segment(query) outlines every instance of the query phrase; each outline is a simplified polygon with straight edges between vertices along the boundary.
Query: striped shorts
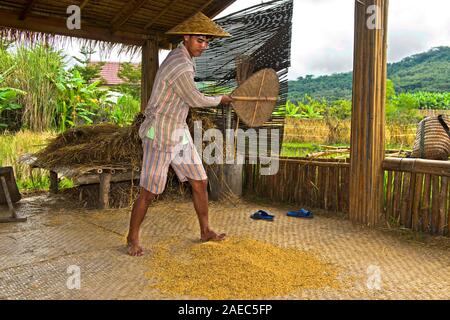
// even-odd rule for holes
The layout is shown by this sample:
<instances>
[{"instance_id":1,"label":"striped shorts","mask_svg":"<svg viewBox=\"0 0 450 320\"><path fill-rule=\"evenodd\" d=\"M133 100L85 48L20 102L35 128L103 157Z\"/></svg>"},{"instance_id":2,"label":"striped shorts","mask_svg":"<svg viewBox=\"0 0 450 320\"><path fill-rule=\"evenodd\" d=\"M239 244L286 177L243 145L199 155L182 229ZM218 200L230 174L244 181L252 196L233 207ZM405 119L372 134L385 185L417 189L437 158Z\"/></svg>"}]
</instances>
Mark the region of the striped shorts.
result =
<instances>
[{"instance_id":1,"label":"striped shorts","mask_svg":"<svg viewBox=\"0 0 450 320\"><path fill-rule=\"evenodd\" d=\"M143 159L140 177L140 186L150 192L157 195L163 193L167 182L167 175L169 170L169 166L172 166L180 181L185 183L188 179L195 180L207 180L207 176L200 157L192 141L184 145L178 146L171 152L165 152L155 148L153 141L146 137L142 139L143 151Z\"/></svg>"}]
</instances>

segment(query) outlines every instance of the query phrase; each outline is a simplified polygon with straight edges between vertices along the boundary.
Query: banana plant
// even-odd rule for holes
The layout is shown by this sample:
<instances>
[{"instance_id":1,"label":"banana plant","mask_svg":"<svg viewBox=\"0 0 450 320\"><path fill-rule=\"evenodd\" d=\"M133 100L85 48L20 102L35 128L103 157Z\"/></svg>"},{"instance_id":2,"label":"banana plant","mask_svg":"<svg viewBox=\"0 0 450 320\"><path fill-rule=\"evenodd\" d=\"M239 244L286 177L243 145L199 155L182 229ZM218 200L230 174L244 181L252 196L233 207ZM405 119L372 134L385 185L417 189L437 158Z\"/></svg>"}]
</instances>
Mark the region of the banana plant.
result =
<instances>
[{"instance_id":1,"label":"banana plant","mask_svg":"<svg viewBox=\"0 0 450 320\"><path fill-rule=\"evenodd\" d=\"M94 121L100 108L100 98L105 95L105 91L98 87L100 80L89 84L84 80L78 70L74 70L70 72L62 70L59 74L55 82L55 84L59 92L59 97L57 107L57 112L58 116L57 123L58 132L63 132L68 129L75 126L85 124L92 124Z\"/></svg>"},{"instance_id":2,"label":"banana plant","mask_svg":"<svg viewBox=\"0 0 450 320\"><path fill-rule=\"evenodd\" d=\"M17 89L8 87L1 87L7 75L14 67L14 66L0 74L0 115L5 111L16 110L22 108L22 106L16 103L17 96L26 94L26 92L22 90ZM0 128L4 128L8 126L3 123L0 123Z\"/></svg>"}]
</instances>

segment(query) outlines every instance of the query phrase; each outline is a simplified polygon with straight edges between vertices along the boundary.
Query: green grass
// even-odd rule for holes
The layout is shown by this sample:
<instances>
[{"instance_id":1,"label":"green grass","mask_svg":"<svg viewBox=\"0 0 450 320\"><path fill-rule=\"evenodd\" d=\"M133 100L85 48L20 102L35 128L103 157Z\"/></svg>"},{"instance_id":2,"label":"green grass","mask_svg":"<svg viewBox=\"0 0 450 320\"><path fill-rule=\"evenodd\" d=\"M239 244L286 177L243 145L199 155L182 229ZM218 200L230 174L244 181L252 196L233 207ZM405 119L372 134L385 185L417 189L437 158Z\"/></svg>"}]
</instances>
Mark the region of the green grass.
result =
<instances>
[{"instance_id":1,"label":"green grass","mask_svg":"<svg viewBox=\"0 0 450 320\"><path fill-rule=\"evenodd\" d=\"M310 154L327 150L320 144L301 142L287 142L282 144L281 155L283 157L296 157L300 158L302 157L306 157ZM410 147L408 146L396 144L386 144L386 150L397 150L410 151ZM351 145L341 143L329 145L329 147L342 148L349 148ZM338 157L342 158L343 154L335 154L325 157L332 158Z\"/></svg>"},{"instance_id":2,"label":"green grass","mask_svg":"<svg viewBox=\"0 0 450 320\"><path fill-rule=\"evenodd\" d=\"M19 162L19 159L22 155L36 152L46 146L47 141L55 136L54 133L49 132L39 133L34 133L27 131L22 131L15 134L0 134L0 166L13 166L17 184L21 192L42 191L49 190L50 183L48 171L45 170L35 169L31 171L30 166ZM60 181L59 186L60 189L69 188L73 186L73 182L70 180L65 178Z\"/></svg>"},{"instance_id":3,"label":"green grass","mask_svg":"<svg viewBox=\"0 0 450 320\"><path fill-rule=\"evenodd\" d=\"M327 150L322 145L313 143L306 143L304 142L300 143L290 142L286 142L288 143L283 143L282 147L281 156L284 157L306 157L310 154ZM329 146L339 148L339 147L346 148L350 145L343 144L334 144Z\"/></svg>"}]
</instances>

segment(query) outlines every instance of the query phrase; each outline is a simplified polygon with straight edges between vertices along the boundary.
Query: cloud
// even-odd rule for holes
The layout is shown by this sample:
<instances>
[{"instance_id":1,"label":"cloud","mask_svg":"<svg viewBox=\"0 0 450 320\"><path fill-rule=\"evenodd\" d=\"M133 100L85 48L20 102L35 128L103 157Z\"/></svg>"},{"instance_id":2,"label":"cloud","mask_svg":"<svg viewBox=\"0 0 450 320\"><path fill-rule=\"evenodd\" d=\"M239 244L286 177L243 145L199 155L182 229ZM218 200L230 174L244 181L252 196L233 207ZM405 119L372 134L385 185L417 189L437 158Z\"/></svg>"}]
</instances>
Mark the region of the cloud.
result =
<instances>
[{"instance_id":1,"label":"cloud","mask_svg":"<svg viewBox=\"0 0 450 320\"><path fill-rule=\"evenodd\" d=\"M350 71L352 67L353 58L354 16L355 0L294 0L294 7L291 67L289 71L289 78L292 79L309 74L318 75ZM428 50L437 46L450 46L450 0L427 0L425 4L423 0L389 0L388 53L388 62L398 61L407 56ZM222 17L268 0L238 0L217 17ZM117 57L113 55L112 60L128 61L126 57L122 56ZM134 60L139 61L140 57Z\"/></svg>"}]
</instances>

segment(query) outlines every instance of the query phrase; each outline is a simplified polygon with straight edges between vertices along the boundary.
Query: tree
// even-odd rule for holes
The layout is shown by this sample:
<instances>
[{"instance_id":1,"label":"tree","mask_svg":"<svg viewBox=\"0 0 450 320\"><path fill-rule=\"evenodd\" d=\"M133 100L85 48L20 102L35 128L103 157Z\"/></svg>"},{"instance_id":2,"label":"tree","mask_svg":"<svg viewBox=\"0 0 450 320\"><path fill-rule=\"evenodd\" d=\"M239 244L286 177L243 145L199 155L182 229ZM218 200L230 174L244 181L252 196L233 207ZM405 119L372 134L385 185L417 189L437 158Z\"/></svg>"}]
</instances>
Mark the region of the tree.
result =
<instances>
[{"instance_id":1,"label":"tree","mask_svg":"<svg viewBox=\"0 0 450 320\"><path fill-rule=\"evenodd\" d=\"M136 100L140 101L141 95L140 89L141 77L141 68L140 64L135 66L131 63L122 63L119 70L118 75L124 82L124 83L117 86L120 92L132 96Z\"/></svg>"},{"instance_id":2,"label":"tree","mask_svg":"<svg viewBox=\"0 0 450 320\"><path fill-rule=\"evenodd\" d=\"M91 55L95 53L95 51L84 46L83 46L80 51L84 58L80 58L74 57L74 59L80 64L73 67L71 71L78 71L83 79L87 82L91 82L95 79L100 79L101 83L105 83L105 79L101 79L100 74L102 68L105 64L105 62L101 62L93 63L91 61Z\"/></svg>"}]
</instances>

